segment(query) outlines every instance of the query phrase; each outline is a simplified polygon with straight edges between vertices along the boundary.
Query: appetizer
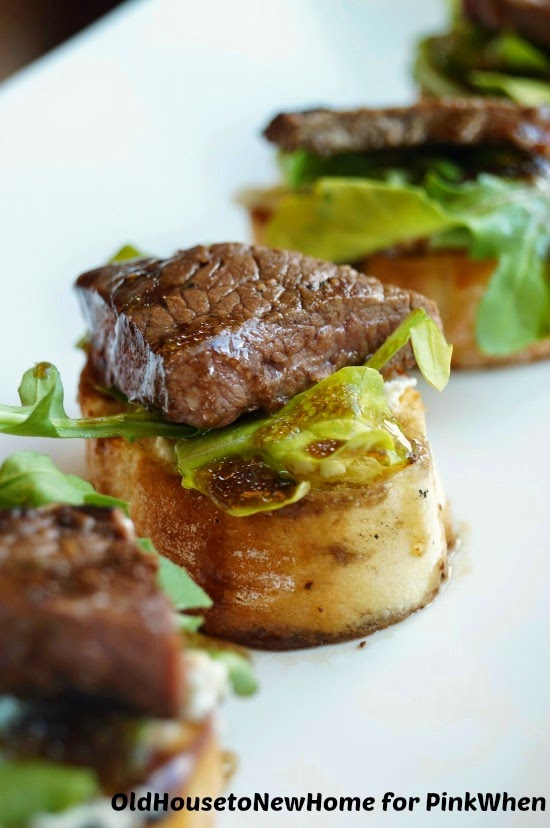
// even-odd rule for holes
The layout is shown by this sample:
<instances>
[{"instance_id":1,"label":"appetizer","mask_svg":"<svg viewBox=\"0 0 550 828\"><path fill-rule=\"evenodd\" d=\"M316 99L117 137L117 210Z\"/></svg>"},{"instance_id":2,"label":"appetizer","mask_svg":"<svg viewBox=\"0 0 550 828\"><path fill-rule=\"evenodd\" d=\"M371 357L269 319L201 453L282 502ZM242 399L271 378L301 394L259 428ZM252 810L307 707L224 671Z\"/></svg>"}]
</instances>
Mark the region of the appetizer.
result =
<instances>
[{"instance_id":1,"label":"appetizer","mask_svg":"<svg viewBox=\"0 0 550 828\"><path fill-rule=\"evenodd\" d=\"M550 239L550 196L549 192L550 110L518 106L505 100L467 99L428 99L411 107L344 111L320 110L280 114L269 125L263 134L277 146L285 183L270 189L249 191L242 197L251 214L255 241L291 248L339 262L347 262L387 283L417 291L438 302L447 339L454 345L453 366L465 368L536 360L550 356L550 283L547 264Z\"/></svg>"},{"instance_id":2,"label":"appetizer","mask_svg":"<svg viewBox=\"0 0 550 828\"><path fill-rule=\"evenodd\" d=\"M186 644L180 628L195 629L201 618L179 615L167 592L173 592L180 608L208 606L207 596L177 567L161 560L150 544L137 538L122 502L97 494L89 483L59 471L48 457L24 451L6 460L0 470L0 820L3 828L77 828L90 825L139 826L154 818L159 825L204 827L213 824L209 812L198 815L154 806L155 792L169 803L176 797L216 796L221 788L222 760L217 740L214 711L230 680L225 661L198 648L194 637ZM120 808L131 795L144 798L145 811L113 810L113 796Z\"/></svg>"},{"instance_id":3,"label":"appetizer","mask_svg":"<svg viewBox=\"0 0 550 828\"><path fill-rule=\"evenodd\" d=\"M440 96L489 95L502 96L523 105L550 104L550 3L546 0L463 0L457 3L450 32L428 37L418 43L415 64L415 76L424 94Z\"/></svg>"},{"instance_id":4,"label":"appetizer","mask_svg":"<svg viewBox=\"0 0 550 828\"><path fill-rule=\"evenodd\" d=\"M22 407L0 406L0 432L88 438L88 470L98 491L127 500L138 532L151 538L159 552L184 567L215 601L205 612L205 631L247 645L278 649L320 644L359 636L400 620L433 599L446 575L449 531L446 504L426 438L423 406L414 381L403 372L416 361L429 382L442 389L448 378L450 349L429 313L437 320L435 305L414 293L391 287L356 271L291 252L238 244L219 244L182 251L165 260L147 258L116 262L80 276L76 285L90 332L79 394L84 420L66 418L59 376L53 366L43 363L26 373L20 391Z\"/></svg>"}]
</instances>

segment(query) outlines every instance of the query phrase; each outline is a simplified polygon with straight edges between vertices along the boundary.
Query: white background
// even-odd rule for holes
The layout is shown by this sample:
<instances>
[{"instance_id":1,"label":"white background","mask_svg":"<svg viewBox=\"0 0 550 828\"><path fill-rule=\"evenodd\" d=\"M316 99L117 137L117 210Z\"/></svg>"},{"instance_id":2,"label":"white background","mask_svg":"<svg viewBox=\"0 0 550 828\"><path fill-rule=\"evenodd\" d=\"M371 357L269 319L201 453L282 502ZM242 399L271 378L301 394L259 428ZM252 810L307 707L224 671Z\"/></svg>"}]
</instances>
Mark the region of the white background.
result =
<instances>
[{"instance_id":1,"label":"white background","mask_svg":"<svg viewBox=\"0 0 550 828\"><path fill-rule=\"evenodd\" d=\"M274 181L273 151L258 138L261 127L281 108L407 101L415 93L407 74L414 36L444 26L444 4L433 0L232 0L152 0L132 3L0 88L0 228L2 280L0 307L0 400L14 403L21 373L35 361L47 359L60 366L72 412L82 355L71 347L84 330L70 285L78 273L103 261L127 240L160 254L200 241L244 239L248 233L245 218L231 198L244 185ZM359 795L449 793L504 791L517 795L550 795L548 779L550 536L549 365L544 364L517 369L456 375L443 395L425 391L432 442L465 541L450 585L435 604L398 626L370 638L364 650L354 643L308 652L256 656L263 691L251 701L230 701L225 708L225 743L237 751L241 766L230 787L236 793ZM549 826L550 814L427 814L419 807L414 813L223 815L220 826L408 826ZM25 444L51 453L67 470L83 473L83 447L79 441L34 441ZM0 457L24 446L22 440L0 436Z\"/></svg>"}]
</instances>

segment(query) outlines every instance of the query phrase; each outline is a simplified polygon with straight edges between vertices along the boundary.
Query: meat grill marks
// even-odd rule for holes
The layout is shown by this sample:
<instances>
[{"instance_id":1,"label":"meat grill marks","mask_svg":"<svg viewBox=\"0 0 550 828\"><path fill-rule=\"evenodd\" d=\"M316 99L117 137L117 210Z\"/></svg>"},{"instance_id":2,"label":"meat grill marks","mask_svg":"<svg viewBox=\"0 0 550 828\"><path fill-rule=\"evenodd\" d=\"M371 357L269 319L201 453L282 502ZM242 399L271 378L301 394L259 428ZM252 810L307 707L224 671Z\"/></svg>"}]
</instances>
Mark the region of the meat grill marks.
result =
<instances>
[{"instance_id":1,"label":"meat grill marks","mask_svg":"<svg viewBox=\"0 0 550 828\"><path fill-rule=\"evenodd\" d=\"M170 718L179 712L181 701L181 647L169 602L156 584L157 561L138 547L130 524L119 510L61 505L36 509L16 509L0 511L0 693L54 700L82 695L95 700L113 702L139 713Z\"/></svg>"},{"instance_id":2,"label":"meat grill marks","mask_svg":"<svg viewBox=\"0 0 550 828\"><path fill-rule=\"evenodd\" d=\"M320 156L328 157L347 152L369 152L379 150L425 146L500 146L509 146L525 153L550 154L550 108L519 106L509 101L470 98L469 99L429 99L408 107L338 111L325 109L279 114L273 119L264 132L266 138L288 152L303 149Z\"/></svg>"},{"instance_id":3,"label":"meat grill marks","mask_svg":"<svg viewBox=\"0 0 550 828\"><path fill-rule=\"evenodd\" d=\"M89 357L92 370L102 385L117 388L130 399L161 410L171 420L205 428L225 426L246 412L278 409L289 399L345 365L364 363L414 307L423 307L438 320L436 305L416 294L387 286L346 266L341 267L293 252L229 243L182 250L167 260L152 259L107 266L80 276L76 284L92 336ZM404 352L400 359L405 366L412 364L412 354Z\"/></svg>"},{"instance_id":4,"label":"meat grill marks","mask_svg":"<svg viewBox=\"0 0 550 828\"><path fill-rule=\"evenodd\" d=\"M464 0L463 5L465 14L473 20L494 31L507 30L514 30L532 42L549 49L550 45L550 3L546 0Z\"/></svg>"}]
</instances>

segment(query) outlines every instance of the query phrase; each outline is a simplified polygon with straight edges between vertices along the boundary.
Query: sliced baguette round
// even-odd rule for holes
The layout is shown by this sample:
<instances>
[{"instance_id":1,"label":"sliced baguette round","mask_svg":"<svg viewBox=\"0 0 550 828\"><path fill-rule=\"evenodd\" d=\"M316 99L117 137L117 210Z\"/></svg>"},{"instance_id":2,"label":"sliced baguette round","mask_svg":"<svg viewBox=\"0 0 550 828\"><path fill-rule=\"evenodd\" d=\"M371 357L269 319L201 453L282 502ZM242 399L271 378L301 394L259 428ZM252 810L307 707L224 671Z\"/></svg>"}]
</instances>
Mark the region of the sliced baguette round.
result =
<instances>
[{"instance_id":1,"label":"sliced baguette round","mask_svg":"<svg viewBox=\"0 0 550 828\"><path fill-rule=\"evenodd\" d=\"M424 411L419 392L403 383L393 408L409 439L414 441L416 461L367 487L345 480L312 489L301 501L278 510L244 517L229 516L201 493L182 488L180 475L174 470L171 444L164 440L141 440L131 444L121 438L86 441L90 478L99 491L129 500L131 516L140 535L150 537L159 551L186 569L214 600L214 606L205 613L205 632L250 646L271 649L289 649L351 639L398 622L433 599L447 575L448 542L451 536L446 505L425 435ZM80 382L80 403L84 416L101 416L120 410L120 404L98 392L86 368Z\"/></svg>"},{"instance_id":2,"label":"sliced baguette round","mask_svg":"<svg viewBox=\"0 0 550 828\"><path fill-rule=\"evenodd\" d=\"M496 265L495 260L472 260L464 250L415 252L397 248L395 251L382 252L370 255L354 266L359 270L377 278L384 284L390 284L419 293L435 301L439 308L446 338L453 346L452 368L464 369L501 366L526 363L550 358L550 336L516 352L502 357L491 356L482 352L477 345L475 329L477 309ZM266 228L272 213L267 207L253 207L250 211L254 242L266 245Z\"/></svg>"}]
</instances>

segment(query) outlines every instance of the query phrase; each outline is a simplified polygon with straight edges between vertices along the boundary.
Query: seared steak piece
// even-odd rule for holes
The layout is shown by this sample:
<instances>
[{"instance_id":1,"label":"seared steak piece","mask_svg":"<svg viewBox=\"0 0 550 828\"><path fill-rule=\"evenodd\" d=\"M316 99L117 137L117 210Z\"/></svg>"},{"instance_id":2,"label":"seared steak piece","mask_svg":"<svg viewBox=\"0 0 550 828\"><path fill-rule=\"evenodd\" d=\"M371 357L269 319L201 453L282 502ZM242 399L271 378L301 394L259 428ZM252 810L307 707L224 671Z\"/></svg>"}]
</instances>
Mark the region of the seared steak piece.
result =
<instances>
[{"instance_id":1,"label":"seared steak piece","mask_svg":"<svg viewBox=\"0 0 550 828\"><path fill-rule=\"evenodd\" d=\"M520 106L506 100L469 98L465 99L426 99L412 106L386 109L358 109L350 111L337 111L325 109L280 114L273 119L264 132L265 137L286 151L304 149L314 154L327 157L348 152L367 152L385 149L425 146L509 146L528 153L550 154L550 108Z\"/></svg>"},{"instance_id":2,"label":"seared steak piece","mask_svg":"<svg viewBox=\"0 0 550 828\"><path fill-rule=\"evenodd\" d=\"M362 364L415 307L423 307L438 320L436 305L416 294L387 286L346 266L341 267L293 252L230 243L193 247L166 260L152 259L109 265L83 275L76 281L84 313L92 333L89 355L92 369L101 384L119 389L130 399L159 409L174 421L205 428L225 426L246 412L258 410L274 411L298 393L345 365ZM411 352L401 360L411 365Z\"/></svg>"},{"instance_id":3,"label":"seared steak piece","mask_svg":"<svg viewBox=\"0 0 550 828\"><path fill-rule=\"evenodd\" d=\"M550 49L550 3L546 0L464 0L464 13L473 20L492 30L499 31L504 29L516 31L532 42Z\"/></svg>"},{"instance_id":4,"label":"seared steak piece","mask_svg":"<svg viewBox=\"0 0 550 828\"><path fill-rule=\"evenodd\" d=\"M52 507L0 510L0 693L51 699L82 695L116 703L141 713L165 718L176 715L181 705L181 647L169 602L156 583L157 561L138 547L130 524L120 510L60 505Z\"/></svg>"}]
</instances>

